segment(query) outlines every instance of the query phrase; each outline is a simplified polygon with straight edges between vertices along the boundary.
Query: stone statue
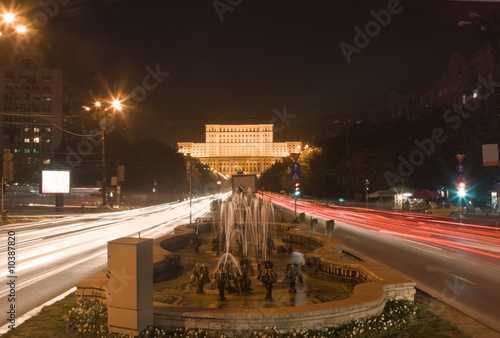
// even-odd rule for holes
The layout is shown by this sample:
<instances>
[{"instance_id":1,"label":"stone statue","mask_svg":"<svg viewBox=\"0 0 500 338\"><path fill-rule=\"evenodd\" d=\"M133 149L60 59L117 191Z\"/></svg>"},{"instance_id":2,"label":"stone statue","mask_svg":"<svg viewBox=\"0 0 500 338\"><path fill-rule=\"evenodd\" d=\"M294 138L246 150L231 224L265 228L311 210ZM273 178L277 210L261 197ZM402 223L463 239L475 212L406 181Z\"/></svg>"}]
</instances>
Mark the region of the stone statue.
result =
<instances>
[{"instance_id":1,"label":"stone statue","mask_svg":"<svg viewBox=\"0 0 500 338\"><path fill-rule=\"evenodd\" d=\"M199 253L199 247L200 247L202 243L200 238L199 238L198 234L194 234L190 237L189 246L190 246L194 248L195 253Z\"/></svg>"},{"instance_id":2,"label":"stone statue","mask_svg":"<svg viewBox=\"0 0 500 338\"><path fill-rule=\"evenodd\" d=\"M277 280L277 273L272 270L273 266L272 262L268 260L264 262L264 268L260 270L259 274L257 278L257 279L261 281L266 289L266 295L265 299L270 300L272 300L272 289L273 285Z\"/></svg>"},{"instance_id":3,"label":"stone statue","mask_svg":"<svg viewBox=\"0 0 500 338\"><path fill-rule=\"evenodd\" d=\"M203 285L209 283L210 281L208 268L206 264L196 263L193 268L193 272L190 279L191 283L191 284L196 283L197 285L197 293L204 293Z\"/></svg>"},{"instance_id":4,"label":"stone statue","mask_svg":"<svg viewBox=\"0 0 500 338\"><path fill-rule=\"evenodd\" d=\"M220 262L218 268L215 273L212 282L213 288L217 287L219 291L218 301L226 301L225 295L225 291L228 286L230 287L230 283L232 271L228 262Z\"/></svg>"},{"instance_id":5,"label":"stone statue","mask_svg":"<svg viewBox=\"0 0 500 338\"><path fill-rule=\"evenodd\" d=\"M303 282L303 278L300 270L300 266L295 263L292 263L287 265L285 268L283 282L285 284L289 284L289 293L296 293L297 291L295 287L296 285L296 281L297 277L301 285Z\"/></svg>"},{"instance_id":6,"label":"stone statue","mask_svg":"<svg viewBox=\"0 0 500 338\"><path fill-rule=\"evenodd\" d=\"M239 293L244 294L248 294L253 290L251 287L251 281L248 275L254 276L255 272L252 266L250 258L243 258L240 262L241 275L239 271L235 279L235 286Z\"/></svg>"}]
</instances>

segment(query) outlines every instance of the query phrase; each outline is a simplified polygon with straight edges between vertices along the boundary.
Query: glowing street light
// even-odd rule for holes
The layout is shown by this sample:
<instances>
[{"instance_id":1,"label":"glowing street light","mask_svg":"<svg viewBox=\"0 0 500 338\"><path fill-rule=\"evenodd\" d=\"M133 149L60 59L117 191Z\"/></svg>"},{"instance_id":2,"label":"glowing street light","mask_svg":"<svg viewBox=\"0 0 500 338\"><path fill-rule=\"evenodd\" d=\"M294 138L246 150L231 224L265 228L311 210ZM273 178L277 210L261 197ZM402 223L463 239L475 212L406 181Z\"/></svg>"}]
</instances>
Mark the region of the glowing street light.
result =
<instances>
[{"instance_id":1,"label":"glowing street light","mask_svg":"<svg viewBox=\"0 0 500 338\"><path fill-rule=\"evenodd\" d=\"M120 100L114 99L112 102L112 107L116 110L120 110L122 109L121 102Z\"/></svg>"},{"instance_id":2,"label":"glowing street light","mask_svg":"<svg viewBox=\"0 0 500 338\"><path fill-rule=\"evenodd\" d=\"M102 149L102 157L101 161L102 169L101 193L102 197L102 205L105 206L107 205L107 181L106 168L105 145L105 132L107 124L107 119L111 114L107 112L110 107L114 111L122 109L121 102L120 100L114 99L111 103L109 108L103 108L101 101L96 101L93 106L96 110L99 123L101 139ZM90 107L84 107L89 112L92 108Z\"/></svg>"},{"instance_id":3,"label":"glowing street light","mask_svg":"<svg viewBox=\"0 0 500 338\"><path fill-rule=\"evenodd\" d=\"M17 15L11 12L6 12L2 14L1 15L2 19L0 23L1 23L0 30L0 36L3 36L5 33L12 32L12 31L17 33L22 34L26 33L28 29L25 25L19 24L16 25L16 22L19 21Z\"/></svg>"},{"instance_id":4,"label":"glowing street light","mask_svg":"<svg viewBox=\"0 0 500 338\"><path fill-rule=\"evenodd\" d=\"M20 25L18 26L15 27L15 28L17 32L22 34L26 32L27 30L26 26Z\"/></svg>"},{"instance_id":5,"label":"glowing street light","mask_svg":"<svg viewBox=\"0 0 500 338\"><path fill-rule=\"evenodd\" d=\"M4 23L11 24L16 20L16 18L15 14L11 13L12 12L8 12L3 15L3 20L2 20Z\"/></svg>"}]
</instances>

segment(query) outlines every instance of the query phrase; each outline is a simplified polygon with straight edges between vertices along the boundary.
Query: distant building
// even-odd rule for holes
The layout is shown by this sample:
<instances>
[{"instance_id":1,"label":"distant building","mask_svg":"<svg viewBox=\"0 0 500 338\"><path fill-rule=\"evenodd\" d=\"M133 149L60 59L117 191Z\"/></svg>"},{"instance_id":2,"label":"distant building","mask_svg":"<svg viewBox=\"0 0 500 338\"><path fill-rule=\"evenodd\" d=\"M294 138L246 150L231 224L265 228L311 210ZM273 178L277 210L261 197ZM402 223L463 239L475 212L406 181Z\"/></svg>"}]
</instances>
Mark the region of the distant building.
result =
<instances>
[{"instance_id":1,"label":"distant building","mask_svg":"<svg viewBox=\"0 0 500 338\"><path fill-rule=\"evenodd\" d=\"M0 55L0 118L1 122L0 137L2 152L9 150L14 154L15 161L21 161L27 163L36 163L49 164L54 156L54 150L60 145L62 132L57 126L61 126L63 121L63 70L51 68L46 62L41 52L33 51L20 51Z\"/></svg>"},{"instance_id":2,"label":"distant building","mask_svg":"<svg viewBox=\"0 0 500 338\"><path fill-rule=\"evenodd\" d=\"M239 173L244 174L254 174L259 175L275 162L289 155L290 153L297 152L302 142L295 141L293 142L273 142L273 124L219 125L221 124L210 124L205 126L205 130L206 143L178 142L179 153L188 154L198 159L223 175L231 175Z\"/></svg>"}]
</instances>

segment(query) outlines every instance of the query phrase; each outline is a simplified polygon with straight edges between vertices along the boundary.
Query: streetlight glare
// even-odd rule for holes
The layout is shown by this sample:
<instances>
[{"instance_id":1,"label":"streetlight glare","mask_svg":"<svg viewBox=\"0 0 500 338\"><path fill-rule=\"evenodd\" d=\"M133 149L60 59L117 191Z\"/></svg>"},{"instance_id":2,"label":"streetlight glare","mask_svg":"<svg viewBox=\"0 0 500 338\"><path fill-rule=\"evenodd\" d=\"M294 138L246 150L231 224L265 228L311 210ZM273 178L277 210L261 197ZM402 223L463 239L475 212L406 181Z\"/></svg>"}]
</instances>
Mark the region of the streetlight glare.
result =
<instances>
[{"instance_id":1,"label":"streetlight glare","mask_svg":"<svg viewBox=\"0 0 500 338\"><path fill-rule=\"evenodd\" d=\"M113 108L117 110L121 110L122 109L121 102L120 100L114 99L112 103Z\"/></svg>"},{"instance_id":2,"label":"streetlight glare","mask_svg":"<svg viewBox=\"0 0 500 338\"><path fill-rule=\"evenodd\" d=\"M25 33L27 30L26 26L20 25L19 26L15 26L17 27L15 28L18 33Z\"/></svg>"},{"instance_id":3,"label":"streetlight glare","mask_svg":"<svg viewBox=\"0 0 500 338\"><path fill-rule=\"evenodd\" d=\"M3 20L4 22L9 24L13 23L16 19L16 18L15 14L8 12L10 13L5 13L3 16Z\"/></svg>"}]
</instances>

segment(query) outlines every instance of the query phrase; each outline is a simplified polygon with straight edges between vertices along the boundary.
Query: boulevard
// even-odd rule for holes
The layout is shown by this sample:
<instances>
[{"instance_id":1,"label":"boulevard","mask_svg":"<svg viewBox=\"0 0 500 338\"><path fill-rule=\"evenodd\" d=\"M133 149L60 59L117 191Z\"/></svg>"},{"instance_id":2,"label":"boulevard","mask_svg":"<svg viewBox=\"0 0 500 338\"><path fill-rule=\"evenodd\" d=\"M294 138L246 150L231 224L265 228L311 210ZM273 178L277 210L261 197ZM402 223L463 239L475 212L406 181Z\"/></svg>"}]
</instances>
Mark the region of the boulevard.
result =
<instances>
[{"instance_id":1,"label":"boulevard","mask_svg":"<svg viewBox=\"0 0 500 338\"><path fill-rule=\"evenodd\" d=\"M420 214L380 211L362 208L327 206L303 200L296 200L297 213L306 213L306 225L312 217L318 219L318 233L324 233L326 220L335 220L334 236L341 240L345 251L365 261L381 263L415 280L419 289L500 332L500 321L495 317L500 311L500 296L497 289L500 284L500 232L498 228L469 224L461 224L447 218L432 217ZM17 268L16 289L16 318L72 288L77 282L106 267L106 243L115 238L127 236L156 238L172 232L176 225L189 222L189 200L131 210L75 215L36 222L2 226L2 234L15 230ZM270 199L276 207L276 220L285 213L287 217L294 215L295 200L281 195L258 193L264 198ZM193 199L192 218L200 217L209 213L213 196ZM0 261L7 262L7 241L2 237ZM10 289L5 282L0 287L0 299L6 300ZM7 313L9 303L2 301L0 311ZM1 278L7 280L7 272L3 269ZM0 334L8 329L6 325L0 329Z\"/></svg>"},{"instance_id":2,"label":"boulevard","mask_svg":"<svg viewBox=\"0 0 500 338\"><path fill-rule=\"evenodd\" d=\"M342 241L344 250L364 260L383 264L415 280L419 289L500 332L500 321L497 316L500 311L500 295L498 291L500 284L500 229L487 226L457 223L450 218L442 218L416 214L370 210L371 209L326 206L303 200L297 200L296 208L297 214L306 213L306 225L312 217L318 219L318 233L324 232L324 225L327 220L335 220L334 236ZM287 209L291 216L295 212L295 199L273 194L263 194L264 198L270 198L274 205Z\"/></svg>"},{"instance_id":3,"label":"boulevard","mask_svg":"<svg viewBox=\"0 0 500 338\"><path fill-rule=\"evenodd\" d=\"M76 283L107 267L107 242L125 236L154 238L171 233L177 224L189 223L190 210L189 199L181 202L176 202L124 211L72 215L56 219L48 219L36 222L2 225L2 240L0 244L0 260L4 265L0 274L2 281L0 285L0 312L7 315L11 305L14 305L16 319L75 286ZM192 199L191 211L193 220L206 214L210 209L211 196ZM7 269L7 237L7 233L15 233L15 250L16 267L12 274ZM15 299L11 298L12 293L7 282L14 280ZM3 321L0 334L9 328Z\"/></svg>"}]
</instances>

